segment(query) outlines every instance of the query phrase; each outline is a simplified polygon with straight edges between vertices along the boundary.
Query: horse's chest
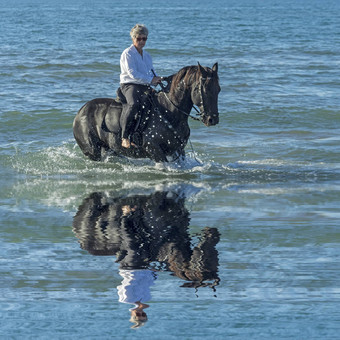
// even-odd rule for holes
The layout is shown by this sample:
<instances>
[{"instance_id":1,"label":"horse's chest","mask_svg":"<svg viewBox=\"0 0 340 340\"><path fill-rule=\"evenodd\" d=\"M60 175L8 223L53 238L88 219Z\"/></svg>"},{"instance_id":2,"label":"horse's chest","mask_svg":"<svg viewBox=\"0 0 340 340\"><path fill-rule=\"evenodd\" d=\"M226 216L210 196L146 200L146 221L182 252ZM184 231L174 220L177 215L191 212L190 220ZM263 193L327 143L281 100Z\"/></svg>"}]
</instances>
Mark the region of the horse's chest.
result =
<instances>
[{"instance_id":1,"label":"horse's chest","mask_svg":"<svg viewBox=\"0 0 340 340\"><path fill-rule=\"evenodd\" d=\"M160 145L169 152L175 151L184 147L187 141L189 134L189 128L185 126L174 126L169 122L164 119L159 119L158 121L154 121L145 131L145 139L146 143L152 144L156 144Z\"/></svg>"}]
</instances>

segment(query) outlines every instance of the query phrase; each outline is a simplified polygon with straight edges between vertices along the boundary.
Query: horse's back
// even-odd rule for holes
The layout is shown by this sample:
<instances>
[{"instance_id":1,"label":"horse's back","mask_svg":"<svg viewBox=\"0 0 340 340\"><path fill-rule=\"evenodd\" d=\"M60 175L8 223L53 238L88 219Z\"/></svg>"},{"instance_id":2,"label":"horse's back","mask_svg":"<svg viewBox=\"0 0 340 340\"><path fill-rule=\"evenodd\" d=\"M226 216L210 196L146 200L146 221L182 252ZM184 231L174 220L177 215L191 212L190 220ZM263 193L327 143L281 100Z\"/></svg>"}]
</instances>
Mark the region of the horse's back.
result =
<instances>
[{"instance_id":1,"label":"horse's back","mask_svg":"<svg viewBox=\"0 0 340 340\"><path fill-rule=\"evenodd\" d=\"M107 114L114 115L119 115L122 107L122 104L114 99L110 98L98 98L91 100L84 104L79 110L74 120L73 126L74 128L81 123L84 124L89 124L93 126L93 123L101 125Z\"/></svg>"},{"instance_id":2,"label":"horse's back","mask_svg":"<svg viewBox=\"0 0 340 340\"><path fill-rule=\"evenodd\" d=\"M96 98L89 101L82 106L79 110L76 117L77 119L77 116L89 116L87 117L98 115L108 110L108 108L113 107L117 108L121 107L121 103L118 101L112 98Z\"/></svg>"}]
</instances>

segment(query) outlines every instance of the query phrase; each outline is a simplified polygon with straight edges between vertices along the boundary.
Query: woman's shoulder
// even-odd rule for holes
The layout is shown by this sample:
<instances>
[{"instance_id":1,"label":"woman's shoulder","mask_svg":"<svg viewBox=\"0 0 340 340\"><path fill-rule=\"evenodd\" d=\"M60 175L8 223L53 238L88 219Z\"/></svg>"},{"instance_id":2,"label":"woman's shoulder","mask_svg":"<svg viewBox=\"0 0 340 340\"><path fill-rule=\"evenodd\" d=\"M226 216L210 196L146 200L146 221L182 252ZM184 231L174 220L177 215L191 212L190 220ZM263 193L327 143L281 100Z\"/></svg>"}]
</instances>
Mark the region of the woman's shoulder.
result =
<instances>
[{"instance_id":1,"label":"woman's shoulder","mask_svg":"<svg viewBox=\"0 0 340 340\"><path fill-rule=\"evenodd\" d=\"M131 45L125 49L122 53L123 54L133 54L137 51L136 50L133 44Z\"/></svg>"}]
</instances>

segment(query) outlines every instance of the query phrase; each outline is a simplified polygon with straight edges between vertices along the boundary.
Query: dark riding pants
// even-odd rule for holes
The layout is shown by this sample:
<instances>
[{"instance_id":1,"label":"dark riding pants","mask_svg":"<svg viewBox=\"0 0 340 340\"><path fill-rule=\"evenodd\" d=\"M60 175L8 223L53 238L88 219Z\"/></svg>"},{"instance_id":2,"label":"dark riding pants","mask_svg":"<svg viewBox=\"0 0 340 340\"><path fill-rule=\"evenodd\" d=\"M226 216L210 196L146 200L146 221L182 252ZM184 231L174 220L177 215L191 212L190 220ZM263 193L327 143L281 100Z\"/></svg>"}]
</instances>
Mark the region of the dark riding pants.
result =
<instances>
[{"instance_id":1,"label":"dark riding pants","mask_svg":"<svg viewBox=\"0 0 340 340\"><path fill-rule=\"evenodd\" d=\"M122 138L128 138L133 132L135 126L136 116L140 108L142 94L150 87L148 85L134 84L121 84L121 90L127 101L123 106L122 112L120 120L120 124L122 128Z\"/></svg>"}]
</instances>

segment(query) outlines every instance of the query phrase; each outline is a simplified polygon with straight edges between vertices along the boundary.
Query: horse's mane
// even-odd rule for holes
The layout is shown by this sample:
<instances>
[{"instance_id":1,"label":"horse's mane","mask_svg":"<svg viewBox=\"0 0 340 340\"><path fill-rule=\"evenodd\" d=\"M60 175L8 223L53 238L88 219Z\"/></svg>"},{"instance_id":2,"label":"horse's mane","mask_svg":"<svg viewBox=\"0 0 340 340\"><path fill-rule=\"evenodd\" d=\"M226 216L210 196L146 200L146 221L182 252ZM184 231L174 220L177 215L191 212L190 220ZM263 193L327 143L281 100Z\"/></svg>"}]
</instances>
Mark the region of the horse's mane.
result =
<instances>
[{"instance_id":1,"label":"horse's mane","mask_svg":"<svg viewBox=\"0 0 340 340\"><path fill-rule=\"evenodd\" d=\"M194 82L198 82L200 78L201 74L201 72L196 64L195 66L188 66L184 67L177 72L177 73L167 77L168 84L167 88L167 92L174 93L178 88L180 83L183 82L184 88L186 88ZM201 66L208 74L212 77L214 73L213 72L210 68ZM218 81L218 75L215 79L215 76L214 79Z\"/></svg>"},{"instance_id":2,"label":"horse's mane","mask_svg":"<svg viewBox=\"0 0 340 340\"><path fill-rule=\"evenodd\" d=\"M199 78L198 66L187 66L185 67L184 67L175 74L167 78L172 81L171 82L170 92L173 92L178 86L181 81L184 81L185 86L187 86L192 80L193 75L196 78L193 80L198 80Z\"/></svg>"}]
</instances>

